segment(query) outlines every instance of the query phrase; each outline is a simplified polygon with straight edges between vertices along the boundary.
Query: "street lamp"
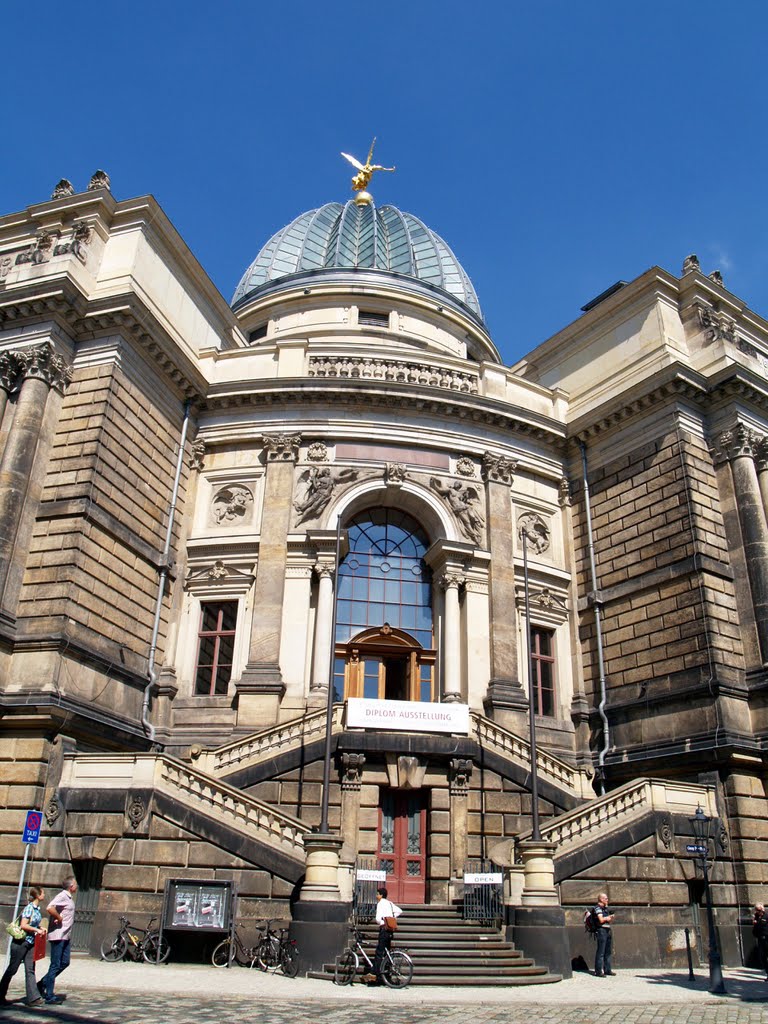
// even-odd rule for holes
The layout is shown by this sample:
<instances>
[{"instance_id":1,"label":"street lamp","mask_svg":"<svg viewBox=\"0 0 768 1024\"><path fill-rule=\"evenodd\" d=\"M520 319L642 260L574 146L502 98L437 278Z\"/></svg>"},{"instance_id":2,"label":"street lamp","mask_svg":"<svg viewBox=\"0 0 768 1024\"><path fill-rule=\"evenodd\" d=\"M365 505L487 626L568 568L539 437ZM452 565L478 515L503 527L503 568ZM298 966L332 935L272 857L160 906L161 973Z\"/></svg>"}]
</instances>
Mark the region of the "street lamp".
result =
<instances>
[{"instance_id":1,"label":"street lamp","mask_svg":"<svg viewBox=\"0 0 768 1024\"><path fill-rule=\"evenodd\" d=\"M721 959L716 939L708 872L707 860L712 829L715 819L706 815L699 804L693 817L689 819L692 826L697 848L696 855L700 860L703 870L709 938L709 948L708 955L710 984L709 991L713 994L727 994L723 979Z\"/></svg>"}]
</instances>

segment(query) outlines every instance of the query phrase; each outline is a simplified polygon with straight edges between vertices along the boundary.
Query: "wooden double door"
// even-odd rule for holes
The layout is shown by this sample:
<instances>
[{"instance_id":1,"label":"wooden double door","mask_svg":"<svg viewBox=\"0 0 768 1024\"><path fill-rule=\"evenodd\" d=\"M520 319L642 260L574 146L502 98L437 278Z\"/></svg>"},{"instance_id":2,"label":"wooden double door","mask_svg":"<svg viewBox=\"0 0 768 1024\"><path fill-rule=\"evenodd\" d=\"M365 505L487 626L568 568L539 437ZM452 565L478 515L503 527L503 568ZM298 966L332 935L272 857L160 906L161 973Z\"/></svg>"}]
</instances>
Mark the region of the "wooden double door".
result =
<instances>
[{"instance_id":1,"label":"wooden double door","mask_svg":"<svg viewBox=\"0 0 768 1024\"><path fill-rule=\"evenodd\" d=\"M379 814L379 842L378 857L380 866L387 872L386 884L389 896L395 903L414 904L424 903L426 898L426 793L423 789L413 790L381 789Z\"/></svg>"}]
</instances>

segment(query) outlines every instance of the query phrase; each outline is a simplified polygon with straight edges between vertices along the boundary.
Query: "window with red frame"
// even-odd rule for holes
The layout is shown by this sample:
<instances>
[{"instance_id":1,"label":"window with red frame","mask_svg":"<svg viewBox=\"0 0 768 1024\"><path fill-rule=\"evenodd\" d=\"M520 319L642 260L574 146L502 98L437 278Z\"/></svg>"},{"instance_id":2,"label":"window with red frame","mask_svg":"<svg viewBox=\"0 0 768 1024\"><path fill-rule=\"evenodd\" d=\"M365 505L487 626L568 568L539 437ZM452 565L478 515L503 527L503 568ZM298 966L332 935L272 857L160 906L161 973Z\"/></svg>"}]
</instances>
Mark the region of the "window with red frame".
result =
<instances>
[{"instance_id":1,"label":"window with red frame","mask_svg":"<svg viewBox=\"0 0 768 1024\"><path fill-rule=\"evenodd\" d=\"M539 716L555 717L555 692L554 688L555 670L554 645L554 632L538 627L531 627L531 656L534 688L535 710Z\"/></svg>"},{"instance_id":2,"label":"window with red frame","mask_svg":"<svg viewBox=\"0 0 768 1024\"><path fill-rule=\"evenodd\" d=\"M195 695L221 695L226 694L232 673L233 658L238 601L234 601L202 602L200 628L198 634L198 652L195 676Z\"/></svg>"}]
</instances>

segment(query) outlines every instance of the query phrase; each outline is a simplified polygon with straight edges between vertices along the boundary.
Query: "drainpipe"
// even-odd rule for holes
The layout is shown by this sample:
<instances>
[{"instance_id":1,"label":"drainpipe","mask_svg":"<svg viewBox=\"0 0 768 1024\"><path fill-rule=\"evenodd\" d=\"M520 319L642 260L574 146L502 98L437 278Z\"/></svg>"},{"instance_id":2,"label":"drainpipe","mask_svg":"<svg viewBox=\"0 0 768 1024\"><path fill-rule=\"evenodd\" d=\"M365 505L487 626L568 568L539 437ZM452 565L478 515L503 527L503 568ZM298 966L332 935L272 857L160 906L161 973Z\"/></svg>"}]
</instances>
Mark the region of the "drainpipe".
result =
<instances>
[{"instance_id":1,"label":"drainpipe","mask_svg":"<svg viewBox=\"0 0 768 1024\"><path fill-rule=\"evenodd\" d=\"M169 510L165 543L160 564L153 626L148 659L148 682L144 691L141 716L141 723L151 742L155 741L155 729L149 720L149 710L152 691L156 683L155 660L162 607L169 564L174 519L183 464L184 450L189 420L190 400L185 403L183 422L179 442L178 457Z\"/></svg>"},{"instance_id":2,"label":"drainpipe","mask_svg":"<svg viewBox=\"0 0 768 1024\"><path fill-rule=\"evenodd\" d=\"M605 710L607 700L605 671L603 654L601 601L598 588L591 517L591 511L586 448L585 442L578 440L582 458L584 495L589 557L591 573L592 597L595 619L599 682L600 686L600 701L598 709L603 725L603 743L598 755L599 781L600 795L605 795L605 758L610 745L610 732L608 719Z\"/></svg>"}]
</instances>

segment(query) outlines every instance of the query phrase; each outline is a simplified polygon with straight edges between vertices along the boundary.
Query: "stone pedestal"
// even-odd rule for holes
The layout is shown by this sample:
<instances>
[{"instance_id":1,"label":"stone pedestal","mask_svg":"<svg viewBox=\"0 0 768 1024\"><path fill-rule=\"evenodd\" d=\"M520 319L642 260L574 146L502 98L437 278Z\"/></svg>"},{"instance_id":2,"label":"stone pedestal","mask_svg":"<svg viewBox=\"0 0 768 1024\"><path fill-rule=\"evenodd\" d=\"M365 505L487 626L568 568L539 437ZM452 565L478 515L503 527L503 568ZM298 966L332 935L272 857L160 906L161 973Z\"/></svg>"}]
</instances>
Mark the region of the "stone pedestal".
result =
<instances>
[{"instance_id":1,"label":"stone pedestal","mask_svg":"<svg viewBox=\"0 0 768 1024\"><path fill-rule=\"evenodd\" d=\"M324 963L332 963L337 955L345 948L349 935L349 919L352 903L342 901L339 883L339 857L343 841L341 836L328 833L310 833L303 838L306 851L306 873L297 902L293 906L293 917L290 933L297 943L300 953L303 971L319 969Z\"/></svg>"},{"instance_id":2,"label":"stone pedestal","mask_svg":"<svg viewBox=\"0 0 768 1024\"><path fill-rule=\"evenodd\" d=\"M524 879L524 885L521 896L522 906L559 906L559 900L554 881L554 864L553 857L557 843L540 840L529 840L519 843L518 848L522 856Z\"/></svg>"}]
</instances>

